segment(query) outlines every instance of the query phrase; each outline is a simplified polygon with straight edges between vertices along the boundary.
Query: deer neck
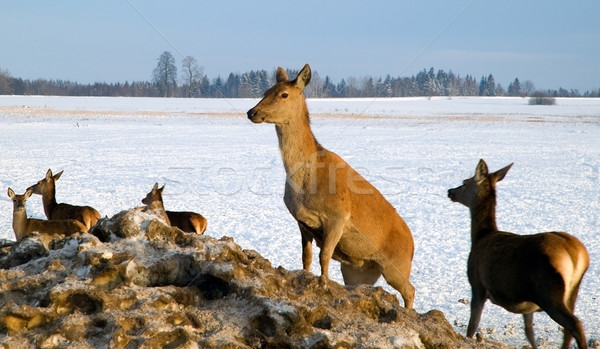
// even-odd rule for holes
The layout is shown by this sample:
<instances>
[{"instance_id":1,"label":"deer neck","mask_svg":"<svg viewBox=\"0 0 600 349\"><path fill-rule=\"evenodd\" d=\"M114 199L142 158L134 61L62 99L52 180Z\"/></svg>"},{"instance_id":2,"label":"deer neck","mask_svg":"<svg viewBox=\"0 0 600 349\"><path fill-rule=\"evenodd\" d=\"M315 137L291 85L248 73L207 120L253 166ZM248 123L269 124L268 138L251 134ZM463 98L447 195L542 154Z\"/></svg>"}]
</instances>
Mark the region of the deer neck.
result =
<instances>
[{"instance_id":1,"label":"deer neck","mask_svg":"<svg viewBox=\"0 0 600 349\"><path fill-rule=\"evenodd\" d=\"M58 204L57 203L55 196L55 188L52 184L52 186L49 190L44 192L42 195L43 208L47 218L50 218L52 213Z\"/></svg>"},{"instance_id":2,"label":"deer neck","mask_svg":"<svg viewBox=\"0 0 600 349\"><path fill-rule=\"evenodd\" d=\"M156 200L152 202L149 207L150 210L164 210L164 206L162 201L158 200Z\"/></svg>"},{"instance_id":3,"label":"deer neck","mask_svg":"<svg viewBox=\"0 0 600 349\"><path fill-rule=\"evenodd\" d=\"M288 178L299 184L309 171L316 158L318 151L322 151L323 149L316 140L310 126L308 116L308 112L306 111L305 117L292 118L289 123L276 125L276 131L283 162Z\"/></svg>"},{"instance_id":4,"label":"deer neck","mask_svg":"<svg viewBox=\"0 0 600 349\"><path fill-rule=\"evenodd\" d=\"M25 210L19 209L21 210L14 210L13 215L13 224L12 222L13 229L17 238L17 240L20 240L22 236L26 233L27 223L27 214Z\"/></svg>"},{"instance_id":5,"label":"deer neck","mask_svg":"<svg viewBox=\"0 0 600 349\"><path fill-rule=\"evenodd\" d=\"M497 231L496 217L495 216L496 212L495 208L496 204L496 200L495 195L491 195L491 196L479 202L473 207L470 208L471 216L471 228L472 244L475 244L477 241L490 233Z\"/></svg>"}]
</instances>

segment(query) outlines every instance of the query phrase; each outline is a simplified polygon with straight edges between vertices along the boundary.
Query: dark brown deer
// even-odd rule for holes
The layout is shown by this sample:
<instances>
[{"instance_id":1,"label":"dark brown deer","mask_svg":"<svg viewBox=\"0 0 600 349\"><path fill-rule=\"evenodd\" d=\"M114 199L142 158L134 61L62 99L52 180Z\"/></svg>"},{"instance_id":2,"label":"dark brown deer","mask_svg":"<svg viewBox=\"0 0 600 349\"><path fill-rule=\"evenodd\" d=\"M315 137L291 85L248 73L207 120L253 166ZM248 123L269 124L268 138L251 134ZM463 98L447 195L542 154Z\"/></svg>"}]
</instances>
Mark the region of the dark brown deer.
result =
<instances>
[{"instance_id":1,"label":"dark brown deer","mask_svg":"<svg viewBox=\"0 0 600 349\"><path fill-rule=\"evenodd\" d=\"M169 222L171 226L176 227L186 232L201 234L205 232L207 225L207 220L200 214L188 211L174 211L164 210L164 202L162 196L162 192L165 186L158 188L158 183L156 183L153 188L142 201L149 209L153 204L155 208L161 209L165 212L167 217L166 222Z\"/></svg>"},{"instance_id":2,"label":"dark brown deer","mask_svg":"<svg viewBox=\"0 0 600 349\"><path fill-rule=\"evenodd\" d=\"M85 225L88 231L98 220L101 217L98 211L89 206L79 206L62 203L57 203L55 192L55 182L59 179L63 172L63 170L53 176L51 169L50 168L47 172L45 177L32 186L27 188L32 190L33 194L41 195L45 214L48 220L74 219L79 221Z\"/></svg>"},{"instance_id":3,"label":"dark brown deer","mask_svg":"<svg viewBox=\"0 0 600 349\"><path fill-rule=\"evenodd\" d=\"M321 146L315 138L309 124L309 115L303 91L311 79L311 70L307 63L295 79L290 81L284 69L279 67L276 74L276 84L264 93L264 98L246 114L253 123L274 123L287 178L285 186L284 203L298 223L302 239L302 254L303 268L309 272L312 259L312 241L315 240L320 249L321 285L327 286L329 265L331 258L341 262L341 271L346 285L374 284L382 274L389 285L400 292L406 307L412 308L414 299L414 288L409 280L414 249L412 233L404 221L383 195L339 156Z\"/></svg>"},{"instance_id":4,"label":"dark brown deer","mask_svg":"<svg viewBox=\"0 0 600 349\"><path fill-rule=\"evenodd\" d=\"M531 235L518 235L498 230L495 217L496 195L495 184L504 178L512 164L492 173L488 173L488 167L484 161L480 159L474 177L464 180L463 185L448 191L449 199L469 207L471 215L471 250L468 260L467 274L472 290L471 313L466 335L471 338L476 332L485 302L487 299L511 312L523 314L526 335L533 348L536 348L533 326L533 312L544 311L555 321L564 328L564 338L562 348L568 348L573 336L579 348L588 348L582 324L574 314L574 308L580 284L589 264L589 257L585 246L575 237L563 232L548 232Z\"/></svg>"},{"instance_id":5,"label":"dark brown deer","mask_svg":"<svg viewBox=\"0 0 600 349\"><path fill-rule=\"evenodd\" d=\"M32 190L28 189L23 195L16 195L12 189L8 188L7 195L13 202L13 230L18 242L33 232L49 235L54 237L61 235L68 236L77 233L84 233L89 230L80 222L72 219L62 220L44 220L27 217L25 201L32 195Z\"/></svg>"}]
</instances>

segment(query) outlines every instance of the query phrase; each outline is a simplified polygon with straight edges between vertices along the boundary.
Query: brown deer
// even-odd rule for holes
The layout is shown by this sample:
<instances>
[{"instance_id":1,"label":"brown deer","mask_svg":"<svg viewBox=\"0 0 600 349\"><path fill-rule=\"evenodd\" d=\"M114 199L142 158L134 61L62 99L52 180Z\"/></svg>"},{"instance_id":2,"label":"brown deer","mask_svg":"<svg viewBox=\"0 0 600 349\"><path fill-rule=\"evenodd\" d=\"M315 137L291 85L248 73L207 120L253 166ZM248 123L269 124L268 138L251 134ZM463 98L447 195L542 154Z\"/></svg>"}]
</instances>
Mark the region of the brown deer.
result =
<instances>
[{"instance_id":1,"label":"brown deer","mask_svg":"<svg viewBox=\"0 0 600 349\"><path fill-rule=\"evenodd\" d=\"M284 203L293 217L297 220L302 238L302 258L304 270L309 271L312 259L312 241L315 240L320 250L321 284L327 288L329 263L332 258L340 262L345 285L374 284L382 274L387 283L399 291L407 308L412 308L414 299L414 288L409 280L414 249L412 233L404 221L383 195L339 156L321 146L315 138L309 124L309 115L303 91L311 79L311 68L306 64L295 79L290 81L284 69L279 67L276 74L276 84L265 92L264 97L256 106L247 112L248 118L255 123L265 122L274 124L287 177L284 196Z\"/></svg>"},{"instance_id":2,"label":"brown deer","mask_svg":"<svg viewBox=\"0 0 600 349\"><path fill-rule=\"evenodd\" d=\"M142 201L146 205L146 209L158 210L166 213L166 220L163 215L163 219L173 227L177 227L187 233L204 234L207 225L206 218L199 213L187 211L169 211L165 210L162 196L162 192L165 187L163 184L162 188L158 188L158 183L155 183L153 188Z\"/></svg>"},{"instance_id":3,"label":"brown deer","mask_svg":"<svg viewBox=\"0 0 600 349\"><path fill-rule=\"evenodd\" d=\"M169 218L165 211L163 203L162 194L164 187L158 188L158 183L155 184L150 192L148 192L145 198L141 200L143 204L145 204L144 212L151 211L160 216L167 225L171 225Z\"/></svg>"},{"instance_id":4,"label":"brown deer","mask_svg":"<svg viewBox=\"0 0 600 349\"><path fill-rule=\"evenodd\" d=\"M207 220L200 214L188 211L170 211L164 210L164 205L162 197L162 192L165 186L158 188L158 183L155 183L153 188L142 201L142 203L146 204L147 209L161 210L166 213L166 218L162 218L172 226L176 227L185 232L203 234L207 226Z\"/></svg>"},{"instance_id":5,"label":"brown deer","mask_svg":"<svg viewBox=\"0 0 600 349\"><path fill-rule=\"evenodd\" d=\"M30 218L27 217L25 204L27 199L32 195L32 190L28 188L23 195L16 195L12 189L8 187L8 197L12 199L13 203L13 230L18 242L33 232L37 232L53 236L60 235L64 235L68 236L77 233L83 233L89 230L79 221L71 219L63 220L45 220Z\"/></svg>"},{"instance_id":6,"label":"brown deer","mask_svg":"<svg viewBox=\"0 0 600 349\"><path fill-rule=\"evenodd\" d=\"M57 203L55 192L55 182L59 179L63 172L63 170L53 176L51 169L48 169L46 176L34 185L29 187L28 190L31 189L34 194L42 195L43 206L46 217L50 220L75 219L84 224L88 230L95 225L98 220L101 217L98 211L89 206L79 206L62 203Z\"/></svg>"},{"instance_id":7,"label":"brown deer","mask_svg":"<svg viewBox=\"0 0 600 349\"><path fill-rule=\"evenodd\" d=\"M471 215L471 250L468 260L467 274L472 290L471 313L466 335L471 338L477 329L485 302L487 299L511 312L523 314L526 335L532 347L536 348L533 326L533 312L544 311L555 321L564 328L564 338L562 348L567 348L574 336L579 348L587 348L583 325L573 313L580 284L589 264L589 257L585 246L576 238L564 232L548 232L531 235L519 235L498 230L495 217L496 195L495 184L504 178L512 164L492 173L488 173L488 167L484 161L480 159L474 177L464 180L463 185L448 191L449 199L469 207Z\"/></svg>"}]
</instances>

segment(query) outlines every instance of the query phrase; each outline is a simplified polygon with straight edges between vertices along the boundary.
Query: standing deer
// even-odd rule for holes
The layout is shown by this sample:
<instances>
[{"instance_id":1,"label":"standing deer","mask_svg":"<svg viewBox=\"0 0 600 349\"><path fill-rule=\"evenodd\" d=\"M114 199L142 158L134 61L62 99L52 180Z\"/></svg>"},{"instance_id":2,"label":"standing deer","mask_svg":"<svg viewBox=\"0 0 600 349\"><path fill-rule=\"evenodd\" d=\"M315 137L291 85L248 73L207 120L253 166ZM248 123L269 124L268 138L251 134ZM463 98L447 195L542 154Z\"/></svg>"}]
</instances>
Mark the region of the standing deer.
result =
<instances>
[{"instance_id":1,"label":"standing deer","mask_svg":"<svg viewBox=\"0 0 600 349\"><path fill-rule=\"evenodd\" d=\"M46 176L34 185L29 187L28 190L31 189L34 194L42 195L43 206L46 217L50 220L73 219L77 220L84 224L88 230L95 225L98 220L101 217L98 211L89 206L79 206L62 203L57 203L55 193L55 182L59 179L63 172L63 170L53 176L51 169L48 169Z\"/></svg>"},{"instance_id":2,"label":"standing deer","mask_svg":"<svg viewBox=\"0 0 600 349\"><path fill-rule=\"evenodd\" d=\"M150 210L152 206L167 213L165 221L170 223L171 226L176 227L185 232L203 234L207 226L207 220L200 214L188 211L168 211L164 209L164 205L162 197L162 193L164 186L158 189L158 183L155 183L153 188L142 201Z\"/></svg>"},{"instance_id":3,"label":"standing deer","mask_svg":"<svg viewBox=\"0 0 600 349\"><path fill-rule=\"evenodd\" d=\"M415 290L409 280L414 249L413 237L410 229L383 195L339 156L321 146L315 138L309 124L309 115L303 91L311 79L311 69L307 63L295 79L290 81L284 69L279 67L276 74L276 84L264 93L264 98L246 114L253 123L274 123L287 179L285 185L284 202L292 216L297 220L302 238L302 260L304 270L309 271L312 259L312 241L315 240L320 250L319 259L321 270L320 283L327 288L329 265L331 258L341 262L341 271L346 285L374 284L382 274L387 283L399 291L407 308L412 308Z\"/></svg>"},{"instance_id":4,"label":"standing deer","mask_svg":"<svg viewBox=\"0 0 600 349\"><path fill-rule=\"evenodd\" d=\"M23 195L16 195L12 189L8 187L8 197L12 199L13 203L13 229L17 241L21 240L31 233L36 232L53 236L60 235L64 235L68 236L77 233L83 233L89 231L81 222L72 219L62 220L42 220L27 217L25 204L27 199L32 195L32 190L28 188Z\"/></svg>"},{"instance_id":5,"label":"standing deer","mask_svg":"<svg viewBox=\"0 0 600 349\"><path fill-rule=\"evenodd\" d=\"M471 250L468 260L467 274L472 290L471 313L466 336L472 337L478 327L484 304L487 299L511 312L523 314L526 335L532 347L536 348L533 326L533 312L544 311L555 321L564 328L564 338L562 348L568 348L572 338L575 337L579 349L587 348L583 325L573 313L580 284L589 264L589 257L585 246L576 238L564 232L548 232L522 236L498 230L495 217L496 195L495 184L504 178L512 164L490 174L484 161L480 160L474 177L465 180L463 185L448 191L449 199L469 207L471 215Z\"/></svg>"}]
</instances>

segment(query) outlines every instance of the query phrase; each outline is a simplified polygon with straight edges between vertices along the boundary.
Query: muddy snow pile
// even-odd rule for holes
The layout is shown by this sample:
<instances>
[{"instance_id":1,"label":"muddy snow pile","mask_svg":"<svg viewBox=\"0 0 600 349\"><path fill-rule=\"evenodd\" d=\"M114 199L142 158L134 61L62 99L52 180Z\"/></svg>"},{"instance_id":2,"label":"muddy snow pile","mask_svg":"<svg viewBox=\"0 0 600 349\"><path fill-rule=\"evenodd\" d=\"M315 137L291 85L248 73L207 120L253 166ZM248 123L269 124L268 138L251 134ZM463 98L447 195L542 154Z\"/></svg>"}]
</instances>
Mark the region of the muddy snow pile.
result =
<instances>
[{"instance_id":1,"label":"muddy snow pile","mask_svg":"<svg viewBox=\"0 0 600 349\"><path fill-rule=\"evenodd\" d=\"M0 341L6 348L57 347L98 348L267 348L271 347L310 348L467 348L473 347L502 348L500 344L467 339L456 333L440 311L433 310L424 314L402 308L396 297L379 288L363 286L346 288L334 282L324 291L316 276L310 273L275 268L255 251L243 249L226 236L220 239L186 233L165 225L152 214L131 210L101 220L89 233L49 241L39 236L33 236L16 243L4 240L0 244Z\"/></svg>"}]
</instances>

